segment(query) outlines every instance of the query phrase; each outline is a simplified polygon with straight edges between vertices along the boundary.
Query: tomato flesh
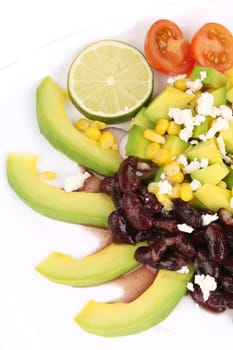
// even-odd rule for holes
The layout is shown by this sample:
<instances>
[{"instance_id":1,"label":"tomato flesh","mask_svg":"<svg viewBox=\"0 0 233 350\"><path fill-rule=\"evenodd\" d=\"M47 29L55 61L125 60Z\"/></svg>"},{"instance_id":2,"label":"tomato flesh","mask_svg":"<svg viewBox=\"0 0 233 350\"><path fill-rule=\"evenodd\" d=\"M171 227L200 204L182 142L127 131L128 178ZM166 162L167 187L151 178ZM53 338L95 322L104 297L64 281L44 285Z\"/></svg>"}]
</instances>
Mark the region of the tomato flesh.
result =
<instances>
[{"instance_id":1,"label":"tomato flesh","mask_svg":"<svg viewBox=\"0 0 233 350\"><path fill-rule=\"evenodd\" d=\"M195 34L192 39L191 44L192 54L195 60L198 65L211 67L216 69L222 72L230 68L233 64L233 37L229 30L222 25L215 23L210 22L202 26Z\"/></svg>"},{"instance_id":2,"label":"tomato flesh","mask_svg":"<svg viewBox=\"0 0 233 350\"><path fill-rule=\"evenodd\" d=\"M152 67L156 69L161 72L169 74L176 74L189 73L192 69L194 64L194 60L191 54L191 49L190 45L188 41L179 27L173 22L164 18L153 23L146 34L144 46L144 51L147 58Z\"/></svg>"}]
</instances>

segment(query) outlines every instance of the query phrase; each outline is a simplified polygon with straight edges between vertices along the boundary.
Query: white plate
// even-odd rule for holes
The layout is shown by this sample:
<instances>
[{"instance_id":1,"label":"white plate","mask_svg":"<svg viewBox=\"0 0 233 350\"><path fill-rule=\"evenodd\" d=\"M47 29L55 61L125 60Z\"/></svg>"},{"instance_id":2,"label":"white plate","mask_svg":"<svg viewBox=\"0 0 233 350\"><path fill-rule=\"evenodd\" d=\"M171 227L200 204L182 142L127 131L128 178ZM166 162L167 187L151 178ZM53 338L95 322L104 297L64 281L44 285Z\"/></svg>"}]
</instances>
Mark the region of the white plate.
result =
<instances>
[{"instance_id":1,"label":"white plate","mask_svg":"<svg viewBox=\"0 0 233 350\"><path fill-rule=\"evenodd\" d=\"M224 24L233 31L232 17L224 7L218 6L216 2L208 1L204 3L189 1L172 6L164 7L156 5L153 11L138 18L116 21L80 33L30 54L13 66L0 73L1 123L0 131L2 171L0 175L1 187L0 277L0 343L4 350L18 349L31 350L66 350L86 349L92 346L97 350L116 349L137 349L153 347L163 349L170 345L174 349L183 349L195 347L204 348L204 344L208 344L208 348L214 349L221 345L223 349L231 345L227 344L233 339L232 324L232 312L216 315L207 312L195 306L189 297L184 297L173 313L161 324L137 335L109 339L95 336L82 331L73 320L74 316L90 298L101 300L112 295L115 290L102 289L102 287L84 288L73 288L52 283L36 273L34 267L51 252L55 250L81 257L93 250L97 244L96 240L86 233L82 227L49 219L33 211L22 202L8 186L5 173L5 156L10 151L27 151L37 153L43 157L50 158L52 164L57 153L40 134L37 126L35 108L35 89L41 79L46 75L50 75L65 86L67 69L75 53L84 45L98 39L110 38L123 40L142 49L144 37L147 29L154 20L166 17L178 23L189 37L203 24L208 21L215 21ZM163 79L157 78L157 89ZM61 162L65 158L60 156Z\"/></svg>"}]
</instances>

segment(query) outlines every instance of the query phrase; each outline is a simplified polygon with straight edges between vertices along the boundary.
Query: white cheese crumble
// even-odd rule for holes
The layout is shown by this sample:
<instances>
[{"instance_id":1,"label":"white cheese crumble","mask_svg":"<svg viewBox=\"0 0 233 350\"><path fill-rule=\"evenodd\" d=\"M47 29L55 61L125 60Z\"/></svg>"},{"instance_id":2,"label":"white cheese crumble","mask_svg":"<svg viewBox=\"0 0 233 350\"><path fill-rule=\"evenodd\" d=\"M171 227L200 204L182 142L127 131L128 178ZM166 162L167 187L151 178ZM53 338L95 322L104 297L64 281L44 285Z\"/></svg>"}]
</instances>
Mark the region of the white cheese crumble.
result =
<instances>
[{"instance_id":1,"label":"white cheese crumble","mask_svg":"<svg viewBox=\"0 0 233 350\"><path fill-rule=\"evenodd\" d=\"M207 92L203 92L199 98L198 97L197 104L197 113L203 115L211 115L212 113L213 106L214 100L214 96L211 94Z\"/></svg>"},{"instance_id":2,"label":"white cheese crumble","mask_svg":"<svg viewBox=\"0 0 233 350\"><path fill-rule=\"evenodd\" d=\"M157 182L157 184L159 188L159 189L158 193L161 194L171 194L172 192L172 186L169 182L168 180L165 180Z\"/></svg>"},{"instance_id":3,"label":"white cheese crumble","mask_svg":"<svg viewBox=\"0 0 233 350\"><path fill-rule=\"evenodd\" d=\"M177 224L177 228L181 231L184 232L189 233L193 232L194 229L191 226L184 223L182 224Z\"/></svg>"},{"instance_id":4,"label":"white cheese crumble","mask_svg":"<svg viewBox=\"0 0 233 350\"><path fill-rule=\"evenodd\" d=\"M208 158L203 158L205 157L201 158L200 163L200 167L202 168L206 168L208 166L209 162Z\"/></svg>"},{"instance_id":5,"label":"white cheese crumble","mask_svg":"<svg viewBox=\"0 0 233 350\"><path fill-rule=\"evenodd\" d=\"M186 286L188 290L192 291L193 293L194 289L194 286L192 282L188 282Z\"/></svg>"},{"instance_id":6,"label":"white cheese crumble","mask_svg":"<svg viewBox=\"0 0 233 350\"><path fill-rule=\"evenodd\" d=\"M178 270L175 271L179 273L188 274L189 273L189 269L187 265L184 266L183 266Z\"/></svg>"},{"instance_id":7,"label":"white cheese crumble","mask_svg":"<svg viewBox=\"0 0 233 350\"><path fill-rule=\"evenodd\" d=\"M205 274L198 275L197 273L194 278L194 283L200 286L203 296L203 300L206 301L208 300L211 290L212 291L216 290L217 286L217 284L215 278L209 275L203 275Z\"/></svg>"},{"instance_id":8,"label":"white cheese crumble","mask_svg":"<svg viewBox=\"0 0 233 350\"><path fill-rule=\"evenodd\" d=\"M201 215L202 223L203 226L207 226L208 225L212 222L218 220L219 217L218 217L217 213L213 214L209 214L207 213L208 214L203 214Z\"/></svg>"},{"instance_id":9,"label":"white cheese crumble","mask_svg":"<svg viewBox=\"0 0 233 350\"><path fill-rule=\"evenodd\" d=\"M179 74L181 75L171 76L167 79L167 83L168 85L172 85L173 86L176 80L184 79L188 76L185 74Z\"/></svg>"},{"instance_id":10,"label":"white cheese crumble","mask_svg":"<svg viewBox=\"0 0 233 350\"><path fill-rule=\"evenodd\" d=\"M226 156L226 152L224 140L222 136L223 135L220 135L216 138L219 150L222 156L224 157Z\"/></svg>"},{"instance_id":11,"label":"white cheese crumble","mask_svg":"<svg viewBox=\"0 0 233 350\"><path fill-rule=\"evenodd\" d=\"M198 78L193 81L191 80L188 80L186 84L187 88L191 90L193 92L195 92L201 89L203 86L201 79Z\"/></svg>"},{"instance_id":12,"label":"white cheese crumble","mask_svg":"<svg viewBox=\"0 0 233 350\"><path fill-rule=\"evenodd\" d=\"M195 179L191 181L190 186L192 190L193 191L197 191L202 185L200 181Z\"/></svg>"},{"instance_id":13,"label":"white cheese crumble","mask_svg":"<svg viewBox=\"0 0 233 350\"><path fill-rule=\"evenodd\" d=\"M184 165L182 166L187 166L188 164L187 158L184 154L180 154L177 158L176 160L178 163Z\"/></svg>"},{"instance_id":14,"label":"white cheese crumble","mask_svg":"<svg viewBox=\"0 0 233 350\"><path fill-rule=\"evenodd\" d=\"M230 208L233 208L233 197L231 197L230 202Z\"/></svg>"},{"instance_id":15,"label":"white cheese crumble","mask_svg":"<svg viewBox=\"0 0 233 350\"><path fill-rule=\"evenodd\" d=\"M199 170L201 166L200 162L195 158L194 160L189 163L189 164L185 166L183 170L184 174L190 174L194 171Z\"/></svg>"},{"instance_id":16,"label":"white cheese crumble","mask_svg":"<svg viewBox=\"0 0 233 350\"><path fill-rule=\"evenodd\" d=\"M76 190L80 188L84 185L85 180L90 177L90 174L87 172L81 172L76 175L72 175L67 177L65 181L64 188L65 191L67 192L71 192Z\"/></svg>"}]
</instances>

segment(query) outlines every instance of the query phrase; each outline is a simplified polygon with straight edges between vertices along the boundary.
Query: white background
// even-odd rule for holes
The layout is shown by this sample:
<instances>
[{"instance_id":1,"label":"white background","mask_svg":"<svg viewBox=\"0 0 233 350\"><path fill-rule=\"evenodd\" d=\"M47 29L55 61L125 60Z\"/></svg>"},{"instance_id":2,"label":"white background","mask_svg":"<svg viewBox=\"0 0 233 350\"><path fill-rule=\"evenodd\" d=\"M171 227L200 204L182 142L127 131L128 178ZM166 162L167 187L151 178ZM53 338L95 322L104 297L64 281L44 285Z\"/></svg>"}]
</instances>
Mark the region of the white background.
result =
<instances>
[{"instance_id":1,"label":"white background","mask_svg":"<svg viewBox=\"0 0 233 350\"><path fill-rule=\"evenodd\" d=\"M168 4L181 3L186 1L178 0L135 0L131 1L123 0L35 0L0 0L0 71L19 59L26 56L29 52L33 50L70 35L93 25L129 16L138 15L141 13L156 13L156 6L165 6ZM199 3L202 1L196 0L191 3ZM225 0L221 0L221 5L224 6ZM0 331L0 349L1 347L1 329ZM17 349L21 350L20 345Z\"/></svg>"}]
</instances>

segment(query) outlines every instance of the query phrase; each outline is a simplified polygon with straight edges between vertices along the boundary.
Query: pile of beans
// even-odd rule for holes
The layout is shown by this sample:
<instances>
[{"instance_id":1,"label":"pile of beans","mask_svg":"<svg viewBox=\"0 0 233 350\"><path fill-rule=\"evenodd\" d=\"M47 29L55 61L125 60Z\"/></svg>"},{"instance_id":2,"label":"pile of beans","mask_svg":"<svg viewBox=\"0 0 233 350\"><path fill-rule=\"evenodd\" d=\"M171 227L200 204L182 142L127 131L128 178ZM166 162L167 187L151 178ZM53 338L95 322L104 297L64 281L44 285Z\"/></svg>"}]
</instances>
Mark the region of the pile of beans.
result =
<instances>
[{"instance_id":1,"label":"pile of beans","mask_svg":"<svg viewBox=\"0 0 233 350\"><path fill-rule=\"evenodd\" d=\"M147 183L142 178L142 174L138 169L138 159L132 156L125 159L122 163L117 174L102 179L100 185L101 192L110 195L117 209L109 215L109 230L115 243L124 244L134 244L140 241L145 241L148 245L140 247L136 250L135 257L140 263L149 265L155 268L161 268L171 270L178 270L192 261L194 265L195 273L213 276L217 283L217 290L211 291L208 300L204 301L200 287L194 284L194 290L189 292L195 302L207 309L216 312L221 312L228 308L233 308L233 218L227 210L220 208L217 213L218 219L205 226L203 225L202 214L214 214L210 211L197 210L179 198L173 199L173 209L169 211L165 209L152 193L147 192ZM193 231L189 233L179 230L177 225L184 223L192 227Z\"/></svg>"}]
</instances>

